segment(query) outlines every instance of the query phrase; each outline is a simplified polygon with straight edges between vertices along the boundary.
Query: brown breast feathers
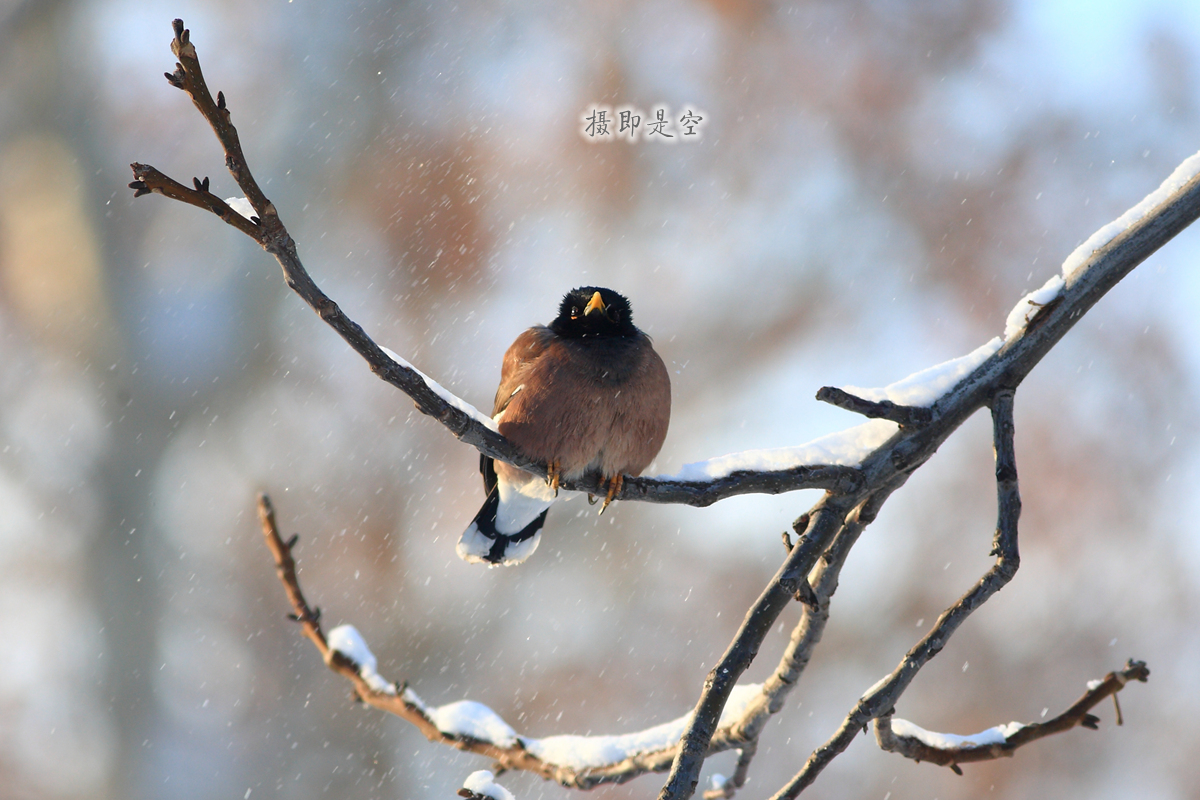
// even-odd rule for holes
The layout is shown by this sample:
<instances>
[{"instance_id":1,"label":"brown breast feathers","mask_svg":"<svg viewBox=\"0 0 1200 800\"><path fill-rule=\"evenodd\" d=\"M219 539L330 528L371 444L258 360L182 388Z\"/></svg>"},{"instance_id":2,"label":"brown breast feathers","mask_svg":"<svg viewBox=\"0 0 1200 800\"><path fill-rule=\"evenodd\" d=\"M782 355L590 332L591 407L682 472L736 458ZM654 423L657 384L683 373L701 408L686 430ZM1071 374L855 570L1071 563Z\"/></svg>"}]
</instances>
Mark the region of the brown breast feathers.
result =
<instances>
[{"instance_id":1,"label":"brown breast feathers","mask_svg":"<svg viewBox=\"0 0 1200 800\"><path fill-rule=\"evenodd\" d=\"M590 469L599 469L605 479L620 474L638 475L656 456L665 439L670 417L670 388L667 370L645 335L600 339L568 339L556 337L546 327L537 326L522 333L505 354L500 385L495 401L494 414L503 413L499 421L500 432L515 443L527 456L546 462L559 461L562 475L575 478Z\"/></svg>"}]
</instances>

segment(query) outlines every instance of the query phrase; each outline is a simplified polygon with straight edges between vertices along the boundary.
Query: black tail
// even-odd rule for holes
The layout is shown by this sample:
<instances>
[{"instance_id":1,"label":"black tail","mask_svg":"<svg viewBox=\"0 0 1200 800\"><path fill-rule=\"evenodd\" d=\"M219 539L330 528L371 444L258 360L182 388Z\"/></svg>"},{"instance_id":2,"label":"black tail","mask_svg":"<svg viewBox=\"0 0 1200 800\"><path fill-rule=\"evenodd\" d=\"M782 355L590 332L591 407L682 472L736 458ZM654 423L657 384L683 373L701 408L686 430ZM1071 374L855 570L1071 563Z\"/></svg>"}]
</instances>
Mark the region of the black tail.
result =
<instances>
[{"instance_id":1,"label":"black tail","mask_svg":"<svg viewBox=\"0 0 1200 800\"><path fill-rule=\"evenodd\" d=\"M483 478L485 493L491 493L497 485L498 479L493 459L481 453L480 458L480 471Z\"/></svg>"},{"instance_id":2,"label":"black tail","mask_svg":"<svg viewBox=\"0 0 1200 800\"><path fill-rule=\"evenodd\" d=\"M545 521L548 509L544 511L523 529L516 534L503 534L496 530L496 518L499 505L499 490L493 485L488 494L484 504L471 524L462 535L456 549L460 557L470 562L492 564L516 564L525 560L537 547L540 531Z\"/></svg>"}]
</instances>

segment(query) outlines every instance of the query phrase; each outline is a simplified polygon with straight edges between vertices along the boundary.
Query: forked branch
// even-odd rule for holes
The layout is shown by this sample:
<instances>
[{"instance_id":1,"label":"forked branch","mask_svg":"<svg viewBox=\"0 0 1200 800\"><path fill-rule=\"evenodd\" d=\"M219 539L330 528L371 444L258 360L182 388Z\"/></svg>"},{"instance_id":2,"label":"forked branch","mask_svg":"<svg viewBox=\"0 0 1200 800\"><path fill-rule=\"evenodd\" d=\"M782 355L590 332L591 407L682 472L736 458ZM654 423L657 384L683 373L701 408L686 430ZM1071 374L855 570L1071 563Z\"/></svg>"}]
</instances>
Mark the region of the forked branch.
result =
<instances>
[{"instance_id":1,"label":"forked branch","mask_svg":"<svg viewBox=\"0 0 1200 800\"><path fill-rule=\"evenodd\" d=\"M974 587L941 615L933 627L909 652L892 672L865 693L844 720L837 732L811 755L799 772L774 796L773 800L795 797L816 779L820 772L851 743L870 721L889 713L921 669L944 648L953 634L972 613L1011 580L1019 565L1017 539L1020 504L1013 444L1013 390L1002 390L992 400L993 438L995 451L998 501L998 520L993 549L997 561Z\"/></svg>"}]
</instances>

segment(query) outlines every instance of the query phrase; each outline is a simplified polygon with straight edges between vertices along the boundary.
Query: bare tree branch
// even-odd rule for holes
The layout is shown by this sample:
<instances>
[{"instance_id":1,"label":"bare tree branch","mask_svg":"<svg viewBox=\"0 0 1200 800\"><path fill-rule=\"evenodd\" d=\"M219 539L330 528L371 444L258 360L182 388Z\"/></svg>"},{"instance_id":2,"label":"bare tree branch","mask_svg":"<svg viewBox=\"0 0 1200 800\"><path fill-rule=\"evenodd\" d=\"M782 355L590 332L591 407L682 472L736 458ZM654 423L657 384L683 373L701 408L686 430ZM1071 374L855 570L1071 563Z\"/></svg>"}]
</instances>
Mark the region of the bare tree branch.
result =
<instances>
[{"instance_id":1,"label":"bare tree branch","mask_svg":"<svg viewBox=\"0 0 1200 800\"><path fill-rule=\"evenodd\" d=\"M291 551L298 537L285 542L279 534L272 505L267 495L259 495L259 514L266 543L276 562L276 571L293 607L290 617L299 623L330 669L353 682L356 696L369 705L413 722L427 738L494 759L504 769L526 770L569 787L586 789L607 783L623 783L648 772L664 771L670 764L678 748L635 754L618 762L579 770L542 761L527 751L519 737L513 746L502 747L493 742L448 734L437 727L420 701L403 686L396 693L377 690L359 673L359 665L338 650L330 648L320 627L320 612L308 605L300 588ZM764 686L761 697L750 704L740 719L717 730L706 755L737 747L739 757L734 775L720 789L705 793L705 798L731 797L744 783L766 720L781 708L789 691L795 686L828 618L829 599L836 588L837 575L858 535L872 520L883 500L857 508L811 576L819 603L817 611L806 608L777 670ZM1110 674L1065 713L1045 723L1032 725L1011 737L1004 747L1010 749L1078 724L1091 727L1093 718L1085 713L1104 698L1116 692L1130 678L1145 680L1148 670L1132 662L1125 672ZM938 750L910 737L896 737L889 726L881 733L877 723L877 733L884 749L894 749L914 759L949 765L994 757L995 747Z\"/></svg>"},{"instance_id":2,"label":"bare tree branch","mask_svg":"<svg viewBox=\"0 0 1200 800\"><path fill-rule=\"evenodd\" d=\"M948 739L945 735L922 732L924 736L900 735L893 731L893 721L890 713L875 719L876 738L881 749L899 754L919 762L924 761L950 768L958 774L962 774L959 764L1011 757L1017 748L1036 740L1080 726L1096 730L1100 719L1088 712L1110 695L1116 702L1116 695L1131 680L1146 682L1150 673L1144 662L1130 660L1124 669L1108 673L1104 679L1090 682L1087 692L1067 710L1046 722L1022 724L1011 723L974 736L952 738L968 740L956 746L932 743L924 739ZM1117 725L1122 724L1118 707ZM985 740L993 739L972 744L971 739Z\"/></svg>"},{"instance_id":3,"label":"bare tree branch","mask_svg":"<svg viewBox=\"0 0 1200 800\"><path fill-rule=\"evenodd\" d=\"M225 152L225 164L254 209L258 221L247 220L207 190L207 180L197 181L195 190L173 180L152 166L139 163L130 164L136 179L129 184L136 196L154 193L207 210L250 237L278 260L288 285L366 361L373 373L410 396L422 413L434 417L460 439L483 453L544 477L547 467L523 455L514 445L489 426L486 416L435 384L431 385L419 371L392 358L323 292L303 267L296 245L279 216L275 205L266 197L251 173L222 92L214 99L202 72L196 50L181 19L173 22L172 50L179 60L174 73L167 73L167 82L187 93L212 129ZM854 467L830 465L808 465L779 470L744 470L713 479L692 481L641 477L626 479L616 499L706 506L726 497L749 493L774 494L812 488L842 493L858 488L862 478ZM588 474L579 479L561 482L562 488L595 494L606 491L598 474Z\"/></svg>"},{"instance_id":4,"label":"bare tree branch","mask_svg":"<svg viewBox=\"0 0 1200 800\"><path fill-rule=\"evenodd\" d=\"M208 178L202 181L194 180L197 185L194 189L177 182L150 166L134 163L131 167L137 179L129 185L135 190L135 197L150 193L156 193L210 211L227 223L257 240L260 233L258 225L230 208L225 201L208 191Z\"/></svg>"},{"instance_id":5,"label":"bare tree branch","mask_svg":"<svg viewBox=\"0 0 1200 800\"><path fill-rule=\"evenodd\" d=\"M895 486L886 487L851 512L835 539L801 585L810 587L809 602L803 604L801 618L793 630L789 642L774 672L763 685L762 695L749 704L740 720L726 728L719 728L714 735L709 753L735 746L741 751L735 772L719 791L714 789L705 793L705 798L731 797L744 785L750 761L756 753L758 740L768 720L782 709L790 692L795 688L821 638L829 618L830 601L837 587L840 572L851 549L861 533L874 519L878 511ZM797 527L807 526L808 514L797 521Z\"/></svg>"},{"instance_id":6,"label":"bare tree branch","mask_svg":"<svg viewBox=\"0 0 1200 800\"><path fill-rule=\"evenodd\" d=\"M748 612L733 640L717 664L708 674L690 726L684 736L667 782L659 798L689 797L695 793L699 773L722 711L737 680L753 660L762 642L781 612L799 591L799 582L805 581L817 558L826 550L853 504L847 496L827 495L810 513L809 527L792 549L784 563Z\"/></svg>"}]
</instances>

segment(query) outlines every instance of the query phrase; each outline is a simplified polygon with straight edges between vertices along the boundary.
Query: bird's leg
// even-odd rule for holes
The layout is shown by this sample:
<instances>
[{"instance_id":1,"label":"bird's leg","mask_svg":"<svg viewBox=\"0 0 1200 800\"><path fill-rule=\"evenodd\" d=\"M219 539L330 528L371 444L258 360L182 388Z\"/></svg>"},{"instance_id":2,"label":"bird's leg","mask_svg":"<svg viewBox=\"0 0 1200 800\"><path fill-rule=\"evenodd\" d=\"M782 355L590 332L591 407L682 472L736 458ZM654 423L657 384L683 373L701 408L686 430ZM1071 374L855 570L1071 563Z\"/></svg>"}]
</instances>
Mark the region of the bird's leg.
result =
<instances>
[{"instance_id":1,"label":"bird's leg","mask_svg":"<svg viewBox=\"0 0 1200 800\"><path fill-rule=\"evenodd\" d=\"M561 467L559 461L555 460L547 464L547 482L556 497L557 496L561 474Z\"/></svg>"},{"instance_id":2,"label":"bird's leg","mask_svg":"<svg viewBox=\"0 0 1200 800\"><path fill-rule=\"evenodd\" d=\"M600 510L599 514L603 514L616 495L619 494L623 484L623 474L619 473L607 479L607 490L606 497Z\"/></svg>"}]
</instances>

